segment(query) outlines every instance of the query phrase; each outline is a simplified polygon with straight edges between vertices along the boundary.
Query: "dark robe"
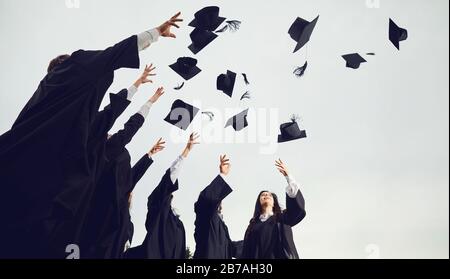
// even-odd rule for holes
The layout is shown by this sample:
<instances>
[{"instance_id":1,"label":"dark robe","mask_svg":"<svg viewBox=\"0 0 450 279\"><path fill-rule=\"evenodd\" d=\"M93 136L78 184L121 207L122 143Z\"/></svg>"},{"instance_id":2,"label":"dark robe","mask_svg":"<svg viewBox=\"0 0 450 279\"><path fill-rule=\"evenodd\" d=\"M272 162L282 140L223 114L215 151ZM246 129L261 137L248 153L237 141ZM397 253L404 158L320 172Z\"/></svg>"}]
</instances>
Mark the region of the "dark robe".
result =
<instances>
[{"instance_id":1,"label":"dark robe","mask_svg":"<svg viewBox=\"0 0 450 279\"><path fill-rule=\"evenodd\" d=\"M128 121L122 130L115 134L107 141L105 159L107 163L97 184L93 198L90 205L87 221L84 228L82 246L86 252L84 257L89 258L121 258L123 254L126 241L131 241L133 229L130 217L128 199L135 186L142 177L154 161L146 154L131 168L131 158L126 146L144 123L143 115L135 114Z\"/></svg>"},{"instance_id":2,"label":"dark robe","mask_svg":"<svg viewBox=\"0 0 450 279\"><path fill-rule=\"evenodd\" d=\"M277 216L274 215L264 222L260 222L259 218L252 223L247 230L244 241L243 256L244 259L297 259L299 258L293 238L292 227L301 222L306 215L305 208L305 202L301 192L299 190L295 198L291 198L286 195L286 205L287 209Z\"/></svg>"},{"instance_id":3,"label":"dark robe","mask_svg":"<svg viewBox=\"0 0 450 279\"><path fill-rule=\"evenodd\" d=\"M53 210L56 206L65 211L64 215L75 216L81 204L84 195L76 192L67 200L57 198L63 191L75 188L86 188L92 185L96 169L91 162L96 153L89 141L94 138L90 132L98 130L92 127L101 102L113 79L115 70L121 68L139 68L139 61L137 43L137 36L133 36L103 51L78 51L48 74L40 83L38 88L18 117L11 130L0 136L0 177L2 194L0 198L0 220L2 227L0 234L0 257L41 257L47 249L47 244L41 237L48 238L48 233L52 232L54 223L45 220L52 218Z\"/></svg>"},{"instance_id":4,"label":"dark robe","mask_svg":"<svg viewBox=\"0 0 450 279\"><path fill-rule=\"evenodd\" d=\"M239 246L242 246L242 242L233 242L229 235L228 229L218 212L218 208L224 198L226 198L232 191L229 185L225 182L223 178L219 175L201 192L197 201L195 204L195 210L196 216L194 237L196 242L196 247L194 255L194 259L229 259L239 257L238 255Z\"/></svg>"},{"instance_id":5,"label":"dark robe","mask_svg":"<svg viewBox=\"0 0 450 279\"><path fill-rule=\"evenodd\" d=\"M86 255L86 250L82 242L83 233L83 229L88 219L90 206L93 202L92 199L98 184L97 176L101 174L106 164L105 158L107 138L107 133L112 127L116 119L120 116L130 103L127 99L127 90L125 88L117 94L110 94L111 103L102 111L98 113L91 127L90 137L88 139L90 166L95 175L91 183L86 185L80 184L74 184L62 190L56 197L51 217L46 220L47 226L52 225L52 230L48 237L50 242L47 244L50 252L46 257L64 257L65 248L68 243L73 244L77 244L84 253L81 255ZM79 207L73 216L67 209L71 205Z\"/></svg>"},{"instance_id":6,"label":"dark robe","mask_svg":"<svg viewBox=\"0 0 450 279\"><path fill-rule=\"evenodd\" d=\"M139 246L127 250L125 257L132 259L185 259L186 255L186 248L185 231L184 226L178 216L174 215L171 205L172 193L178 190L178 180L174 185L170 178L170 169L168 169L159 184L148 198L148 209L146 223L147 234L143 243Z\"/></svg>"}]
</instances>

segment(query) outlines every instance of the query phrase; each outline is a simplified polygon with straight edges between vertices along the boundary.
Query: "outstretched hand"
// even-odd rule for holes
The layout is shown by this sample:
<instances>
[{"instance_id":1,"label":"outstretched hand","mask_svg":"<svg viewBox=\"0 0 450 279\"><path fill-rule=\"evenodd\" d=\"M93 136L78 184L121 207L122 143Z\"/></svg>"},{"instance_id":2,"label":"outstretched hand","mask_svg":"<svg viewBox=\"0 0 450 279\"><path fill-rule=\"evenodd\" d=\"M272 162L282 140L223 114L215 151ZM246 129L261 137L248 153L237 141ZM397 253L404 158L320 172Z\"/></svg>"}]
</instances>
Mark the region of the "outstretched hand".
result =
<instances>
[{"instance_id":1,"label":"outstretched hand","mask_svg":"<svg viewBox=\"0 0 450 279\"><path fill-rule=\"evenodd\" d=\"M221 155L220 158L220 164L219 169L220 167L220 173L226 176L227 174L228 176L231 166L228 158L226 158L226 155Z\"/></svg>"},{"instance_id":2,"label":"outstretched hand","mask_svg":"<svg viewBox=\"0 0 450 279\"><path fill-rule=\"evenodd\" d=\"M277 161L276 159L276 163L275 165L280 173L284 175L284 176L288 176L289 174L289 172L285 164L280 160L282 159L278 159Z\"/></svg>"},{"instance_id":3,"label":"outstretched hand","mask_svg":"<svg viewBox=\"0 0 450 279\"><path fill-rule=\"evenodd\" d=\"M188 142L182 154L183 157L186 158L195 145L199 144L199 142L197 141L200 136L195 132L191 134Z\"/></svg>"},{"instance_id":4,"label":"outstretched hand","mask_svg":"<svg viewBox=\"0 0 450 279\"><path fill-rule=\"evenodd\" d=\"M158 141L151 149L148 153L149 156L153 156L164 149L165 148L164 144L166 143L161 137Z\"/></svg>"},{"instance_id":5,"label":"outstretched hand","mask_svg":"<svg viewBox=\"0 0 450 279\"><path fill-rule=\"evenodd\" d=\"M134 84L134 85L137 89L141 85L147 83L153 83L153 82L149 77L157 75L155 73L151 73L157 68L153 67L153 64L148 65L150 66L146 65L143 73L142 74Z\"/></svg>"},{"instance_id":6,"label":"outstretched hand","mask_svg":"<svg viewBox=\"0 0 450 279\"><path fill-rule=\"evenodd\" d=\"M149 100L152 104L156 103L161 96L165 93L164 88L165 87L159 87L155 93Z\"/></svg>"},{"instance_id":7,"label":"outstretched hand","mask_svg":"<svg viewBox=\"0 0 450 279\"><path fill-rule=\"evenodd\" d=\"M178 13L158 27L157 28L158 31L162 37L165 37L176 38L176 35L171 32L171 27L174 27L179 28L179 26L177 23L177 22L181 22L184 20L180 18L178 18L181 14L181 12L178 12Z\"/></svg>"}]
</instances>

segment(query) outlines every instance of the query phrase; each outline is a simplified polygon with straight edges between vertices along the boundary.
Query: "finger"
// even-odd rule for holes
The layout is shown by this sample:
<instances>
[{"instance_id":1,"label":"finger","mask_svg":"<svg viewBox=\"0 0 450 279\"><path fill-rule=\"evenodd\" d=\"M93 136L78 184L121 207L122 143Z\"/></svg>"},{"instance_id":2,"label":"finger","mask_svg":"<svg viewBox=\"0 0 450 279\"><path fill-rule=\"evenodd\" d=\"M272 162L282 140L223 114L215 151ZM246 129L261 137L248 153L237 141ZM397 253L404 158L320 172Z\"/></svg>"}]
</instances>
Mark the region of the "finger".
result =
<instances>
[{"instance_id":1,"label":"finger","mask_svg":"<svg viewBox=\"0 0 450 279\"><path fill-rule=\"evenodd\" d=\"M220 161L222 161L223 160L223 156L221 154L220 156Z\"/></svg>"},{"instance_id":2,"label":"finger","mask_svg":"<svg viewBox=\"0 0 450 279\"><path fill-rule=\"evenodd\" d=\"M147 71L151 72L157 68L155 67L151 68Z\"/></svg>"},{"instance_id":3,"label":"finger","mask_svg":"<svg viewBox=\"0 0 450 279\"><path fill-rule=\"evenodd\" d=\"M179 17L181 14L181 12L178 12L178 13L171 17L171 19L175 19Z\"/></svg>"},{"instance_id":4,"label":"finger","mask_svg":"<svg viewBox=\"0 0 450 279\"><path fill-rule=\"evenodd\" d=\"M168 37L175 38L176 38L176 35L172 33L170 33L169 32Z\"/></svg>"},{"instance_id":5,"label":"finger","mask_svg":"<svg viewBox=\"0 0 450 279\"><path fill-rule=\"evenodd\" d=\"M170 25L177 28L180 28L179 25L175 24L177 23L171 22L170 21Z\"/></svg>"}]
</instances>

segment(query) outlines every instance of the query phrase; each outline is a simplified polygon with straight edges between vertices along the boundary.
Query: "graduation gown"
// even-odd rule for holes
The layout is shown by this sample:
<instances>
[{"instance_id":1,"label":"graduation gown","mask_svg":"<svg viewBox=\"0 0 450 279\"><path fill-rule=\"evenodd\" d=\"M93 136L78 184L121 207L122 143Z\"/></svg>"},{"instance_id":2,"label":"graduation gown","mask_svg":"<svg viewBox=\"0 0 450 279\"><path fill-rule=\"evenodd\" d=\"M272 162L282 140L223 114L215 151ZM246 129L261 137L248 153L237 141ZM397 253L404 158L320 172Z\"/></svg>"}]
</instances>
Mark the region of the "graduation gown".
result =
<instances>
[{"instance_id":1,"label":"graduation gown","mask_svg":"<svg viewBox=\"0 0 450 279\"><path fill-rule=\"evenodd\" d=\"M274 215L264 222L260 221L259 218L252 223L247 230L244 241L243 254L243 259L298 259L299 257L293 238L292 227L301 222L306 215L305 208L305 202L301 192L299 190L295 198L291 198L286 195L286 203L287 209L281 213L278 217Z\"/></svg>"},{"instance_id":2,"label":"graduation gown","mask_svg":"<svg viewBox=\"0 0 450 279\"><path fill-rule=\"evenodd\" d=\"M130 219L128 204L128 196L153 162L153 160L146 154L131 168L131 157L125 146L131 141L133 137L142 126L144 122L144 117L137 113L130 118L119 132L113 135L106 143L106 147L105 158L106 164L97 183L90 206L87 219L83 232L83 245L86 257L91 258L119 258L123 255L125 242L131 238L128 236L132 226Z\"/></svg>"},{"instance_id":3,"label":"graduation gown","mask_svg":"<svg viewBox=\"0 0 450 279\"><path fill-rule=\"evenodd\" d=\"M170 178L170 169L168 169L159 184L148 198L148 209L146 223L147 234L143 243L139 246L127 250L125 257L131 259L185 259L186 255L186 248L185 231L184 226L179 217L174 214L171 207L172 193L178 190L178 180L174 185Z\"/></svg>"},{"instance_id":4,"label":"graduation gown","mask_svg":"<svg viewBox=\"0 0 450 279\"><path fill-rule=\"evenodd\" d=\"M107 137L107 133L112 127L115 121L131 102L127 98L127 90L125 88L117 94L110 94L111 103L102 111L98 113L91 127L92 130L88 141L89 150L90 166L95 175L92 182L86 185L80 184L74 184L64 189L56 196L51 215L44 223L49 227L53 227L48 237L50 242L47 244L49 248L49 253L46 257L63 257L67 243L76 244L83 250L83 255L86 255L86 250L82 242L83 228L87 220L89 210L93 202L92 199L97 187L98 183L97 175L101 173L106 163L105 156ZM78 210L73 215L66 209L73 205L78 206Z\"/></svg>"},{"instance_id":5,"label":"graduation gown","mask_svg":"<svg viewBox=\"0 0 450 279\"><path fill-rule=\"evenodd\" d=\"M41 81L36 91L16 120L11 130L0 136L0 177L2 194L0 198L0 220L2 227L0 238L3 242L0 257L38 257L46 246L33 249L40 238L52 230L52 223L41 223L50 217L55 204L65 210L67 215L74 216L80 207L80 198L74 197L70 200L56 199L60 193L70 188L82 188L91 185L96 172L91 160L95 155L89 142L92 137L91 132L97 129L91 129L103 97L113 80L115 70L121 68L139 68L139 59L137 45L137 36L133 36L103 51L76 51L68 59L58 66Z\"/></svg>"},{"instance_id":6,"label":"graduation gown","mask_svg":"<svg viewBox=\"0 0 450 279\"><path fill-rule=\"evenodd\" d=\"M230 187L219 174L200 194L198 199L194 206L196 215L194 239L195 237L196 247L194 255L194 259L229 259L238 257L238 249L242 246L242 242L233 242L229 235L228 229L218 212L218 208L223 199L227 197L232 191Z\"/></svg>"}]
</instances>

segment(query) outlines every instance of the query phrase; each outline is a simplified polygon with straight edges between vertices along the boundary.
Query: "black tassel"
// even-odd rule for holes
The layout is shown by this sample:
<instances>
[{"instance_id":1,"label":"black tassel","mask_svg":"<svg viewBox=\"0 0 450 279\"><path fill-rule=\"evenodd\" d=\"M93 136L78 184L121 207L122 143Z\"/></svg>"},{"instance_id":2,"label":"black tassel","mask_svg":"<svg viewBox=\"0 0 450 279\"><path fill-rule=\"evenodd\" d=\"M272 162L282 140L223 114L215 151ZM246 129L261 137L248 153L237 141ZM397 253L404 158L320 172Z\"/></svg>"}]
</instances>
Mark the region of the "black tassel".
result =
<instances>
[{"instance_id":1,"label":"black tassel","mask_svg":"<svg viewBox=\"0 0 450 279\"><path fill-rule=\"evenodd\" d=\"M213 121L215 116L213 112L206 111L201 113L209 117L210 121Z\"/></svg>"},{"instance_id":2,"label":"black tassel","mask_svg":"<svg viewBox=\"0 0 450 279\"><path fill-rule=\"evenodd\" d=\"M290 120L294 123L297 123L301 120L299 115L295 114L292 114L290 119L292 119Z\"/></svg>"},{"instance_id":3,"label":"black tassel","mask_svg":"<svg viewBox=\"0 0 450 279\"><path fill-rule=\"evenodd\" d=\"M372 52L368 53L366 53L366 55L375 56L376 54Z\"/></svg>"},{"instance_id":4,"label":"black tassel","mask_svg":"<svg viewBox=\"0 0 450 279\"><path fill-rule=\"evenodd\" d=\"M185 83L183 82L182 84L175 87L174 86L174 90L181 90L183 87Z\"/></svg>"},{"instance_id":5,"label":"black tassel","mask_svg":"<svg viewBox=\"0 0 450 279\"><path fill-rule=\"evenodd\" d=\"M242 75L244 79L246 85L247 85L251 84L249 83L247 75L244 73L242 73Z\"/></svg>"},{"instance_id":6,"label":"black tassel","mask_svg":"<svg viewBox=\"0 0 450 279\"><path fill-rule=\"evenodd\" d=\"M222 33L228 30L228 25L226 25L220 29L215 32L217 33Z\"/></svg>"},{"instance_id":7,"label":"black tassel","mask_svg":"<svg viewBox=\"0 0 450 279\"><path fill-rule=\"evenodd\" d=\"M300 67L298 67L294 70L293 74L298 77L302 77L304 74L307 68L308 64L307 60L304 65Z\"/></svg>"},{"instance_id":8,"label":"black tassel","mask_svg":"<svg viewBox=\"0 0 450 279\"><path fill-rule=\"evenodd\" d=\"M242 101L244 99L251 99L251 95L249 91L246 92L241 96L240 100Z\"/></svg>"},{"instance_id":9,"label":"black tassel","mask_svg":"<svg viewBox=\"0 0 450 279\"><path fill-rule=\"evenodd\" d=\"M222 33L229 30L229 31L234 32L238 31L242 22L238 20L229 20L231 21L226 21L226 25L220 29L215 32L218 33Z\"/></svg>"}]
</instances>

